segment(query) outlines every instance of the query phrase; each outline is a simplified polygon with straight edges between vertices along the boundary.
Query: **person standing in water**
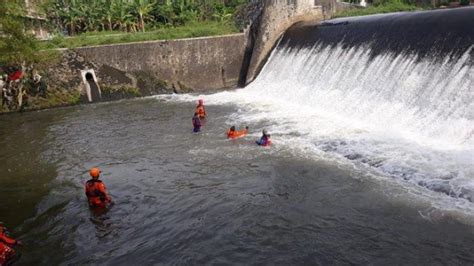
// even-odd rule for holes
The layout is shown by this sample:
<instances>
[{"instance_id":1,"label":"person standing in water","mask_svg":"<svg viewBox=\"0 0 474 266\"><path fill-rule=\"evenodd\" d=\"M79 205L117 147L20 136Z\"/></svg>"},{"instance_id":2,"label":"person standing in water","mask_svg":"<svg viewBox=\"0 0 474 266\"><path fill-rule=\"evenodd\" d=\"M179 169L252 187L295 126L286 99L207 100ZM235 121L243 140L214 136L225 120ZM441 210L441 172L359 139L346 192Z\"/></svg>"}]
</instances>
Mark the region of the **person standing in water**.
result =
<instances>
[{"instance_id":1,"label":"person standing in water","mask_svg":"<svg viewBox=\"0 0 474 266\"><path fill-rule=\"evenodd\" d=\"M92 178L86 182L85 187L85 193L88 199L89 207L95 207L104 208L108 206L106 205L112 202L112 201L106 190L105 184L99 179L101 171L99 168L92 168L89 173Z\"/></svg>"},{"instance_id":2,"label":"person standing in water","mask_svg":"<svg viewBox=\"0 0 474 266\"><path fill-rule=\"evenodd\" d=\"M195 112L193 117L192 120L193 128L194 126L193 131L195 133L200 132L201 127L202 125L201 126L201 121L197 112Z\"/></svg>"},{"instance_id":3,"label":"person standing in water","mask_svg":"<svg viewBox=\"0 0 474 266\"><path fill-rule=\"evenodd\" d=\"M14 258L16 253L13 247L17 245L21 245L21 242L9 237L7 234L6 228L1 223L0 225L0 264L1 266L6 265Z\"/></svg>"},{"instance_id":4,"label":"person standing in water","mask_svg":"<svg viewBox=\"0 0 474 266\"><path fill-rule=\"evenodd\" d=\"M270 133L269 135L267 131L265 128L262 132L262 137L257 141L256 142L257 145L262 146L270 146L271 144Z\"/></svg>"},{"instance_id":5,"label":"person standing in water","mask_svg":"<svg viewBox=\"0 0 474 266\"><path fill-rule=\"evenodd\" d=\"M198 102L198 105L196 107L196 112L198 115L200 119L205 119L207 115L206 110L205 112L205 108L203 104L203 100L201 98Z\"/></svg>"}]
</instances>

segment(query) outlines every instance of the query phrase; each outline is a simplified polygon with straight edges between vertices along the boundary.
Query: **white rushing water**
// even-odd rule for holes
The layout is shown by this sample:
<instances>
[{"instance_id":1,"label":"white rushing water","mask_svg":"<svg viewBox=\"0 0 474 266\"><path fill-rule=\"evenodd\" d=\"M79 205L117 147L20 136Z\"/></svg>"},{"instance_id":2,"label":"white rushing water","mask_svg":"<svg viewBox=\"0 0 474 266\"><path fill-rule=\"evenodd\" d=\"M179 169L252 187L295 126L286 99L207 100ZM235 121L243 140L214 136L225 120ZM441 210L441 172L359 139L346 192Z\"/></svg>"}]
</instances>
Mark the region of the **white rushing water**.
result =
<instances>
[{"instance_id":1,"label":"white rushing water","mask_svg":"<svg viewBox=\"0 0 474 266\"><path fill-rule=\"evenodd\" d=\"M454 208L460 208L474 214L474 67L469 63L471 50L467 51L459 61L451 62L448 56L444 62L437 63L428 59L420 61L415 56L388 54L371 58L369 47L346 49L339 47L322 47L316 45L310 49L293 50L282 46L274 51L270 59L256 80L244 89L204 96L207 104L237 104L240 111L229 118L229 123L268 125L276 145L290 147L304 154L339 161L344 164L351 164L358 168L376 172L378 176L401 184L408 189L414 188L425 193L427 197L435 197ZM180 100L197 100L196 96L176 96Z\"/></svg>"}]
</instances>

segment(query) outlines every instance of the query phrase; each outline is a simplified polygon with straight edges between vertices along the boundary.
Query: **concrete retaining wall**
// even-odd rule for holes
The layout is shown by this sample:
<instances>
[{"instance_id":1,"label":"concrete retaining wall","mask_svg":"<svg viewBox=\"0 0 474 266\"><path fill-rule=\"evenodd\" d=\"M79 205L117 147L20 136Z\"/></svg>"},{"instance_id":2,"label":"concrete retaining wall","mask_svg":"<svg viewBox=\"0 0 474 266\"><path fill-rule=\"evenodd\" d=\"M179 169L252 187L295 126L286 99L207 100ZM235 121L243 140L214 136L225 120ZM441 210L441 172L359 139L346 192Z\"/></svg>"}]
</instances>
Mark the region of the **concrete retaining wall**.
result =
<instances>
[{"instance_id":1,"label":"concrete retaining wall","mask_svg":"<svg viewBox=\"0 0 474 266\"><path fill-rule=\"evenodd\" d=\"M173 85L179 91L206 91L231 87L235 87L239 78L246 42L244 33L224 36L186 39L167 41L158 41L98 46L80 48L75 50L85 61L92 62L100 68L111 68L131 74L138 72L145 73ZM97 77L101 79L100 70Z\"/></svg>"}]
</instances>

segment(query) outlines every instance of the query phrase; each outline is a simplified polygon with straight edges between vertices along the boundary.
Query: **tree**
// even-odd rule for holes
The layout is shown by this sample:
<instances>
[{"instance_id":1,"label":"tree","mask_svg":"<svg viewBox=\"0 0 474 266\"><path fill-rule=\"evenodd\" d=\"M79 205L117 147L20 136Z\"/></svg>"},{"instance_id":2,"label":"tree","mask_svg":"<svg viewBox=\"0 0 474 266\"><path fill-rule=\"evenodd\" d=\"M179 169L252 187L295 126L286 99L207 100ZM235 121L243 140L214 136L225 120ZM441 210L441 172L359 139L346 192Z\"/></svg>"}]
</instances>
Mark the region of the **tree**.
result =
<instances>
[{"instance_id":1,"label":"tree","mask_svg":"<svg viewBox=\"0 0 474 266\"><path fill-rule=\"evenodd\" d=\"M128 3L123 0L114 0L111 6L112 12L113 28L118 27L119 30L123 31L127 29L126 23L130 18L131 16L128 11L129 7Z\"/></svg>"},{"instance_id":2,"label":"tree","mask_svg":"<svg viewBox=\"0 0 474 266\"><path fill-rule=\"evenodd\" d=\"M25 14L24 6L22 5L22 1L14 0L7 1L0 1L0 65L18 66L34 62L37 58L37 50L36 41L33 36L26 33L24 16Z\"/></svg>"},{"instance_id":3,"label":"tree","mask_svg":"<svg viewBox=\"0 0 474 266\"><path fill-rule=\"evenodd\" d=\"M154 5L156 4L156 2L147 0L135 0L133 4L132 5L132 9L134 13L138 15L138 26L144 33L145 31L145 18L147 18L152 10Z\"/></svg>"},{"instance_id":4,"label":"tree","mask_svg":"<svg viewBox=\"0 0 474 266\"><path fill-rule=\"evenodd\" d=\"M114 13L113 12L113 1L111 0L102 0L102 7L103 19L107 26L107 29L111 31L113 30L113 25L112 21Z\"/></svg>"},{"instance_id":5,"label":"tree","mask_svg":"<svg viewBox=\"0 0 474 266\"><path fill-rule=\"evenodd\" d=\"M59 1L54 5L53 10L57 10L56 15L59 16L60 21L61 21L63 26L67 28L69 35L75 35L77 29L81 19L79 7L79 5L76 0L72 0L69 4L64 4L63 2L59 2Z\"/></svg>"}]
</instances>

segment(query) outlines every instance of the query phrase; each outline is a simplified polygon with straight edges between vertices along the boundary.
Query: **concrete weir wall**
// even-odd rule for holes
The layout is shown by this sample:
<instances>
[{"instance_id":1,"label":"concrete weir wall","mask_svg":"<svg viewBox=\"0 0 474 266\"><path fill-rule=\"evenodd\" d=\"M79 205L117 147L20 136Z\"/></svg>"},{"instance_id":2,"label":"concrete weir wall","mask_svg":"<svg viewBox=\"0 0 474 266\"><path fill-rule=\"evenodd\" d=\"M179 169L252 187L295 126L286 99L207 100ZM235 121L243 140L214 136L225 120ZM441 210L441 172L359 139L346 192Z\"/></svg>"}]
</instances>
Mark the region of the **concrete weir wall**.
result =
<instances>
[{"instance_id":1,"label":"concrete weir wall","mask_svg":"<svg viewBox=\"0 0 474 266\"><path fill-rule=\"evenodd\" d=\"M232 87L236 87L242 65L243 55L246 44L245 34L234 34L222 36L162 41L155 41L87 47L75 49L76 53L86 61L92 62L100 68L111 68L128 73L132 75L138 72L145 73L167 82L178 90L187 91L205 91ZM97 77L101 79L101 70Z\"/></svg>"},{"instance_id":2,"label":"concrete weir wall","mask_svg":"<svg viewBox=\"0 0 474 266\"><path fill-rule=\"evenodd\" d=\"M332 14L336 11L336 0L262 0L263 5L261 11L260 17L253 23L258 23L258 26L253 29L255 32L249 34L249 39L253 50L248 68L246 79L246 84L255 79L264 63L266 58L280 37L289 27L298 22L307 21L319 21L330 18Z\"/></svg>"}]
</instances>

